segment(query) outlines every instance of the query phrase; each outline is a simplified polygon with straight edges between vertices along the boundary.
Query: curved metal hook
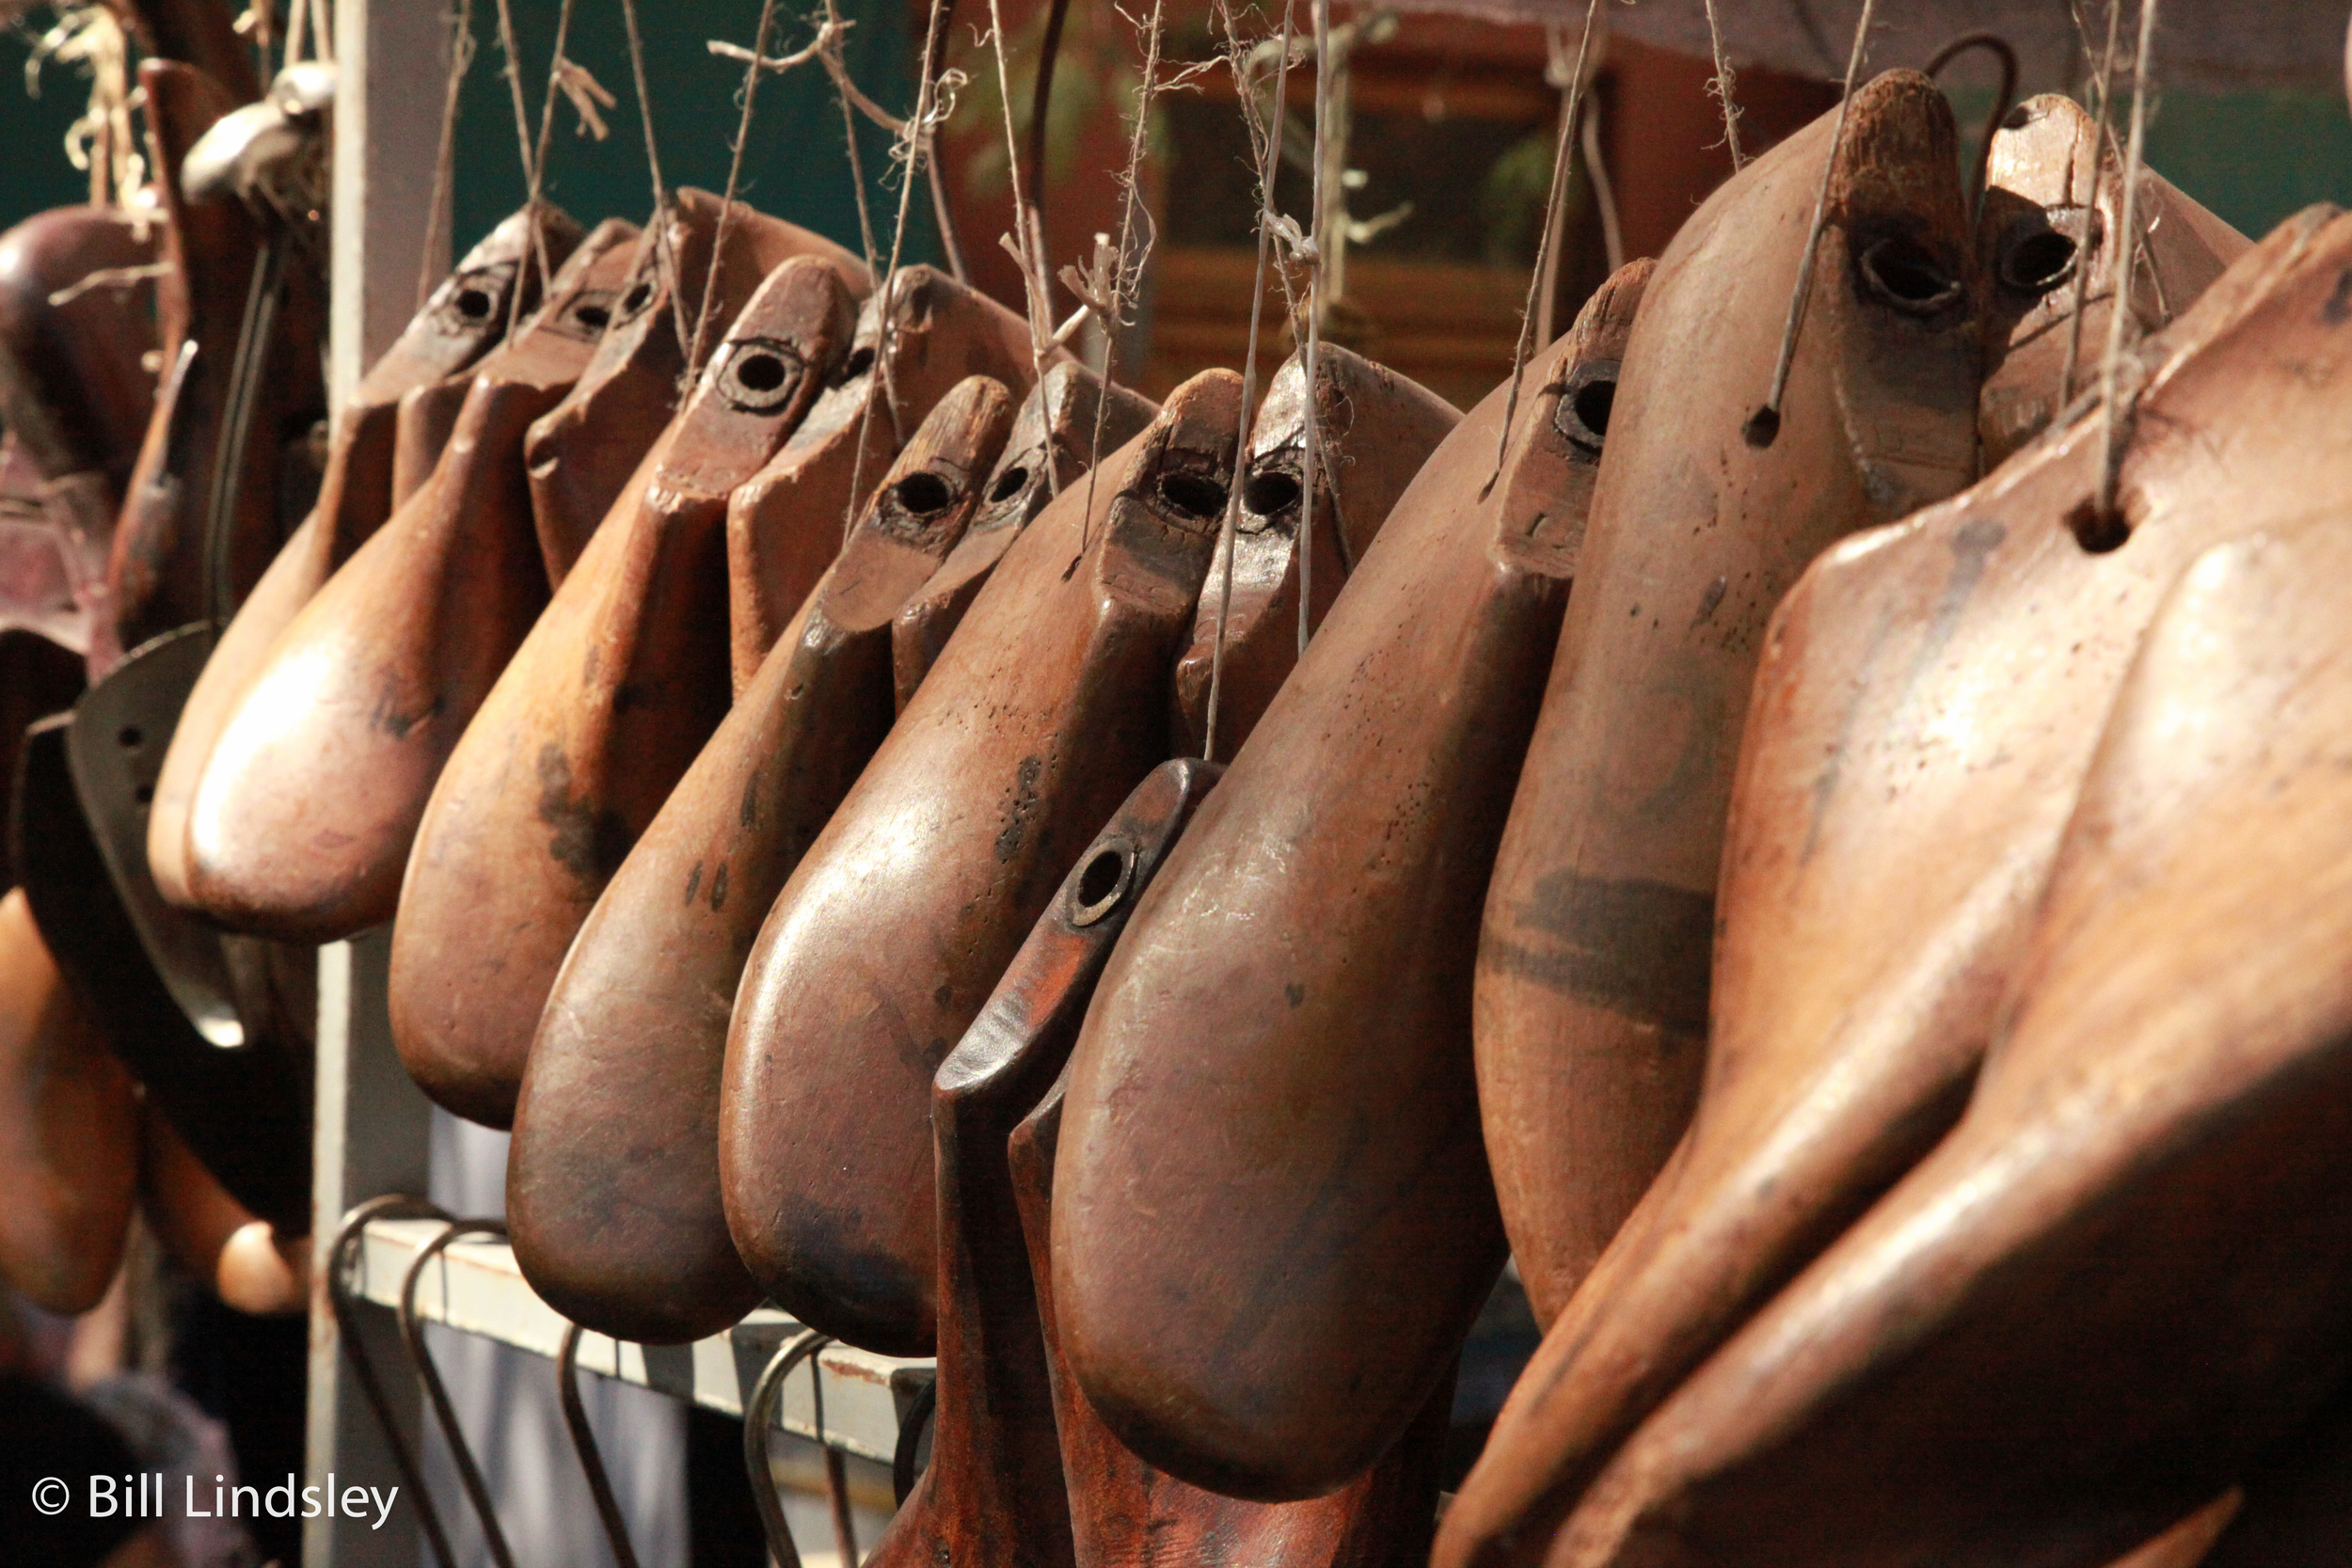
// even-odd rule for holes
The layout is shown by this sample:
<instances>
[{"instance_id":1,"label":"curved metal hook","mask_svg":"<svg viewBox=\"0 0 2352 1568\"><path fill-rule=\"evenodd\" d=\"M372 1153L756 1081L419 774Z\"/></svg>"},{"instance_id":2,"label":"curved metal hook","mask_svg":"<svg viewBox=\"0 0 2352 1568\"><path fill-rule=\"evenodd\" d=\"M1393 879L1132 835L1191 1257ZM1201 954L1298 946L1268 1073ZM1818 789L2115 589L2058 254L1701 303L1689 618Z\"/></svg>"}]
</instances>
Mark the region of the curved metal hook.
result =
<instances>
[{"instance_id":1,"label":"curved metal hook","mask_svg":"<svg viewBox=\"0 0 2352 1568\"><path fill-rule=\"evenodd\" d=\"M2004 36L1987 29L1962 33L1946 41L1935 53L1923 72L1932 78L1939 78L1943 71L1957 56L1977 49L1994 55L2001 68L2001 84L1985 125L1974 166L1968 202L1972 219L1980 214L1987 185L1992 138L2013 107L2020 66L2015 49Z\"/></svg>"},{"instance_id":2,"label":"curved metal hook","mask_svg":"<svg viewBox=\"0 0 2352 1568\"><path fill-rule=\"evenodd\" d=\"M327 1292L342 1352L348 1356L362 1393L377 1421L402 1481L416 1501L422 1528L441 1568L455 1568L455 1560L443 1525L414 1454L392 1414L388 1397L362 1338L353 1312L346 1275L368 1222L380 1218L451 1218L443 1210L424 1199L402 1195L385 1195L364 1202L351 1211L328 1245L326 1267Z\"/></svg>"},{"instance_id":3,"label":"curved metal hook","mask_svg":"<svg viewBox=\"0 0 2352 1568\"><path fill-rule=\"evenodd\" d=\"M238 607L232 573L236 510L243 491L244 468L267 355L275 340L277 319L285 292L289 240L282 227L266 232L255 260L235 348L207 497L202 578L206 614L224 627Z\"/></svg>"},{"instance_id":4,"label":"curved metal hook","mask_svg":"<svg viewBox=\"0 0 2352 1568\"><path fill-rule=\"evenodd\" d=\"M1028 153L1032 182L1032 204L1041 232L1045 193L1049 114L1055 74L1069 7L1069 0L1052 0L1041 43L1032 98Z\"/></svg>"},{"instance_id":5,"label":"curved metal hook","mask_svg":"<svg viewBox=\"0 0 2352 1568\"><path fill-rule=\"evenodd\" d=\"M801 1568L801 1561L769 1467L767 1434L774 1420L775 1407L785 1376L833 1340L830 1336L809 1328L780 1347L756 1382L744 1408L744 1451L748 1477L776 1568Z\"/></svg>"},{"instance_id":6,"label":"curved metal hook","mask_svg":"<svg viewBox=\"0 0 2352 1568\"><path fill-rule=\"evenodd\" d=\"M421 1323L415 1316L415 1296L423 1268L453 1242L467 1236L507 1236L504 1221L486 1219L452 1220L443 1231L420 1251L404 1276L398 1310L399 1325L416 1366L417 1373L457 1465L460 1481L481 1523L486 1546L498 1568L515 1568L514 1560L498 1521L486 1487L424 1340Z\"/></svg>"},{"instance_id":7,"label":"curved metal hook","mask_svg":"<svg viewBox=\"0 0 2352 1568\"><path fill-rule=\"evenodd\" d=\"M583 1329L577 1323L567 1324L557 1359L558 1390L564 1418L602 1526L618 1568L640 1568L577 1385L577 1354Z\"/></svg>"},{"instance_id":8,"label":"curved metal hook","mask_svg":"<svg viewBox=\"0 0 2352 1568\"><path fill-rule=\"evenodd\" d=\"M935 1379L918 1390L900 1425L893 1458L893 1481L895 1501L903 1504L912 1492L917 1478L915 1460L922 1435L931 1423L936 1411L937 1383Z\"/></svg>"}]
</instances>

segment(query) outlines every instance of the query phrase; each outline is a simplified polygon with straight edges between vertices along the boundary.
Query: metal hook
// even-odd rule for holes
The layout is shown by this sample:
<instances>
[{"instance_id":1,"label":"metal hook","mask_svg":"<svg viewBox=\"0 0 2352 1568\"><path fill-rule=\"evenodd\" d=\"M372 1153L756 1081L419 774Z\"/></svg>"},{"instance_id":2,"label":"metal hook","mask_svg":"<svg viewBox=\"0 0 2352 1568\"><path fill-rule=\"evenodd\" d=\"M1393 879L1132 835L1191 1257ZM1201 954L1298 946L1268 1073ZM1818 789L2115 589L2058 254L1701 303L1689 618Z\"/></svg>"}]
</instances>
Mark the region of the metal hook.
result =
<instances>
[{"instance_id":1,"label":"metal hook","mask_svg":"<svg viewBox=\"0 0 2352 1568\"><path fill-rule=\"evenodd\" d=\"M936 1410L937 1383L935 1377L916 1393L900 1425L893 1458L894 1500L902 1505L911 1493L917 1479L915 1462L922 1435L930 1425Z\"/></svg>"},{"instance_id":2,"label":"metal hook","mask_svg":"<svg viewBox=\"0 0 2352 1568\"><path fill-rule=\"evenodd\" d=\"M263 376L263 361L275 343L277 316L284 294L289 237L281 225L268 230L255 259L226 391L223 420L216 436L207 501L202 574L205 613L219 626L232 618L238 603L233 575L236 511L242 495L253 419Z\"/></svg>"},{"instance_id":3,"label":"metal hook","mask_svg":"<svg viewBox=\"0 0 2352 1568\"><path fill-rule=\"evenodd\" d=\"M2001 68L2001 82L1977 152L1969 194L1969 211L1973 219L1980 216L1988 182L1990 152L1993 137L2014 104L2019 68L2015 49L2004 36L1987 29L1962 33L1946 41L1932 55L1923 73L1939 80L1943 71L1956 56L1973 50L1982 50L1994 55Z\"/></svg>"},{"instance_id":4,"label":"metal hook","mask_svg":"<svg viewBox=\"0 0 2352 1568\"><path fill-rule=\"evenodd\" d=\"M755 1385L744 1409L744 1454L751 1486L776 1568L801 1568L801 1561L770 1470L767 1437L784 1379L794 1368L833 1341L830 1336L809 1328L780 1347ZM846 1560L843 1568L852 1568L854 1559Z\"/></svg>"},{"instance_id":5,"label":"metal hook","mask_svg":"<svg viewBox=\"0 0 2352 1568\"><path fill-rule=\"evenodd\" d=\"M442 1568L455 1568L455 1560L440 1518L413 1453L390 1410L389 1399L358 1331L345 1277L367 1224L377 1218L451 1218L445 1212L425 1199L401 1195L384 1195L362 1203L350 1212L329 1245L326 1258L327 1291L340 1342L389 1447L395 1467L416 1502L423 1530Z\"/></svg>"},{"instance_id":6,"label":"metal hook","mask_svg":"<svg viewBox=\"0 0 2352 1568\"><path fill-rule=\"evenodd\" d=\"M506 1237L507 1228L503 1221L488 1219L452 1220L443 1231L420 1251L404 1276L398 1310L399 1325L416 1366L417 1372L457 1465L460 1481L481 1523L486 1545L498 1568L514 1568L514 1561L489 1497L484 1480L422 1337L422 1325L415 1314L415 1296L423 1268L455 1241L468 1236Z\"/></svg>"},{"instance_id":7,"label":"metal hook","mask_svg":"<svg viewBox=\"0 0 2352 1568\"><path fill-rule=\"evenodd\" d=\"M577 1323L567 1324L557 1360L558 1389L563 1416L601 1523L618 1568L640 1568L583 1404L577 1382L577 1354L583 1329Z\"/></svg>"}]
</instances>

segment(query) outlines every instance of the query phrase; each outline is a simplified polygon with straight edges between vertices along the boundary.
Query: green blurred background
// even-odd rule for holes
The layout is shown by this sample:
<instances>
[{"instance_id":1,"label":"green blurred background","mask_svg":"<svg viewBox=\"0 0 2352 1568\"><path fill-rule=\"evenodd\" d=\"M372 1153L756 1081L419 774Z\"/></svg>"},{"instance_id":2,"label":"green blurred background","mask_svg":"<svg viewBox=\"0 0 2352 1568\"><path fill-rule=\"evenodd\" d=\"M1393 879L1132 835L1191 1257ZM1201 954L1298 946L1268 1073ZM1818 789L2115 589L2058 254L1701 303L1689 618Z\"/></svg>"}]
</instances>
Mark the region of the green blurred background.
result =
<instances>
[{"instance_id":1,"label":"green blurred background","mask_svg":"<svg viewBox=\"0 0 2352 1568\"><path fill-rule=\"evenodd\" d=\"M750 47L760 13L759 0L639 0L660 155L668 182L723 190L739 115L743 66L709 54L708 39ZM759 88L739 190L762 211L804 224L856 250L858 227L840 113L822 68L813 62L787 74L767 77ZM586 225L610 215L642 222L651 208L650 185L619 0L576 0L566 56L585 68L617 99L604 141L575 134L578 117L560 100L548 160L547 193ZM69 165L61 139L85 103L87 85L76 67L51 63L42 71L39 100L25 95L24 69L37 32L54 18L45 5L0 40L0 228L42 209L87 198L87 177ZM522 202L525 191L493 0L474 0L476 51L461 102L454 199L457 251ZM899 0L839 0L842 14L854 22L844 53L854 80L882 106L903 113L913 100L907 7ZM511 0L534 132L561 0ZM881 244L886 248L897 200L895 177L884 189L890 137L861 118L860 145ZM918 189L909 222L908 259L937 260L929 205ZM813 35L795 6L779 5L771 55L797 49ZM440 83L415 84L415 113L438 118L442 102Z\"/></svg>"},{"instance_id":2,"label":"green blurred background","mask_svg":"<svg viewBox=\"0 0 2352 1568\"><path fill-rule=\"evenodd\" d=\"M2166 92L2149 134L2152 166L2249 235L2257 237L2298 208L2323 198L2352 205L2352 116L2335 94ZM723 189L739 106L740 67L707 52L710 38L749 45L759 13L758 0L647 0L640 8L664 173L672 182ZM839 112L823 71L814 64L763 84L744 164L743 195L763 210L804 224L856 248L857 223ZM549 168L548 193L585 223L612 214L642 221L651 200L618 0L577 0L569 55L618 98L604 142L575 134L578 118L560 104ZM74 68L51 65L37 101L22 87L30 38L22 24L0 39L0 227L43 208L82 198L86 178L68 165L60 140L86 90ZM475 0L477 52L463 100L455 202L459 250L520 202L524 192L492 3ZM856 22L846 53L855 78L884 105L903 110L912 99L908 8L901 0L843 0L842 11ZM512 0L526 84L543 84L561 0ZM886 183L888 137L861 119L860 146L883 245L898 197ZM928 201L918 190L909 225L909 260L938 260ZM811 29L780 5L775 54L805 43ZM438 84L416 84L416 113L438 114ZM47 24L47 8L33 12L33 24ZM535 118L539 93L527 93Z\"/></svg>"}]
</instances>

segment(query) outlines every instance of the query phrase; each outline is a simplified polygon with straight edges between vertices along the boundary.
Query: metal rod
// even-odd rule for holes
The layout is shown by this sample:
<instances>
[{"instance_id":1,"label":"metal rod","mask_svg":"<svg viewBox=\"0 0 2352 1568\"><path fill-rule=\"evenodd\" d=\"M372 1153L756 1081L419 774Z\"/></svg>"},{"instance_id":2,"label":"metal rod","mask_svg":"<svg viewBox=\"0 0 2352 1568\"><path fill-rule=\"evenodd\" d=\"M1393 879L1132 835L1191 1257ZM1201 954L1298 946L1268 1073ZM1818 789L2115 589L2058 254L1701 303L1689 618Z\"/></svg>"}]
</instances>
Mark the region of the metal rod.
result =
<instances>
[{"instance_id":1,"label":"metal rod","mask_svg":"<svg viewBox=\"0 0 2352 1568\"><path fill-rule=\"evenodd\" d=\"M453 1242L467 1236L504 1237L508 1232L502 1221L486 1219L451 1220L442 1232L418 1253L403 1278L398 1313L400 1330L414 1361L417 1374L454 1459L462 1486L481 1523L486 1545L498 1568L516 1568L479 1467L423 1338L421 1323L415 1315L415 1296L423 1269Z\"/></svg>"},{"instance_id":2,"label":"metal rod","mask_svg":"<svg viewBox=\"0 0 2352 1568\"><path fill-rule=\"evenodd\" d=\"M445 1212L423 1198L388 1194L369 1200L351 1211L334 1238L327 1252L327 1291L340 1343L384 1436L396 1470L415 1500L424 1532L441 1568L455 1568L455 1560L440 1517L414 1453L392 1414L389 1398L361 1337L347 1285L348 1266L363 1239L365 1225L377 1218L451 1218Z\"/></svg>"},{"instance_id":3,"label":"metal rod","mask_svg":"<svg viewBox=\"0 0 2352 1568\"><path fill-rule=\"evenodd\" d=\"M564 1418L602 1526L618 1568L640 1568L580 1392L577 1378L577 1354L583 1329L577 1323L567 1324L557 1357L558 1392Z\"/></svg>"},{"instance_id":4,"label":"metal rod","mask_svg":"<svg viewBox=\"0 0 2352 1568\"><path fill-rule=\"evenodd\" d=\"M805 1330L779 1348L756 1382L744 1408L744 1454L751 1488L776 1568L801 1568L801 1560L780 1501L769 1462L768 1439L784 1378L803 1360L815 1354L833 1340L818 1330Z\"/></svg>"}]
</instances>

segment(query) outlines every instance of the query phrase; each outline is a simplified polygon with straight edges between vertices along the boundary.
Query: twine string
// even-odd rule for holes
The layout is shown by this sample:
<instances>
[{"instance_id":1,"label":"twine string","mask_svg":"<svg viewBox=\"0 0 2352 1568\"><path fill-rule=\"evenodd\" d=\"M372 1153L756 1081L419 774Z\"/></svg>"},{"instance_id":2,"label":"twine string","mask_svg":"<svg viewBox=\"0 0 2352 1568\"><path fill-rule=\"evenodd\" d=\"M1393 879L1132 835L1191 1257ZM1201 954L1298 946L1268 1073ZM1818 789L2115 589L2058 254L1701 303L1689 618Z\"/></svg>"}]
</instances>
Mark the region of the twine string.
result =
<instances>
[{"instance_id":1,"label":"twine string","mask_svg":"<svg viewBox=\"0 0 2352 1568\"><path fill-rule=\"evenodd\" d=\"M776 0L763 0L755 38L740 91L741 108L732 150L721 213L716 228L703 292L695 306L693 329L688 344L683 374L691 379L702 364L702 353L716 301L718 282L736 213L742 164L755 112L757 85L766 71L766 52L773 24ZM683 286L683 278L674 280L673 288ZM713 53L725 52L713 45Z\"/></svg>"},{"instance_id":2,"label":"twine string","mask_svg":"<svg viewBox=\"0 0 2352 1568\"><path fill-rule=\"evenodd\" d=\"M1025 196L1022 162L1018 149L1005 51L1005 35L998 0L989 0L991 37L1006 143L1014 231L1001 238L1021 270L1032 355L1033 382L1042 381L1044 359L1052 345L1053 331L1041 245L1036 237L1041 233L1041 222ZM1057 465L1047 461L1048 489L1058 495ZM1041 81L1049 79L1050 64L1041 61ZM1032 142L1032 162L1035 166L1037 142ZM1040 182L1043 179L1041 165L1038 165Z\"/></svg>"},{"instance_id":3,"label":"twine string","mask_svg":"<svg viewBox=\"0 0 2352 1568\"><path fill-rule=\"evenodd\" d=\"M1306 417L1302 443L1302 491L1298 553L1300 586L1296 651L1303 656L1310 637L1315 501L1322 454L1317 409L1322 321L1333 290L1334 243L1343 245L1347 220L1343 170L1327 168L1334 150L1330 144L1336 101L1341 100L1346 59L1333 57L1328 0L1311 0L1316 66L1311 188L1311 257L1303 363ZM1334 234L1329 211L1338 208L1340 234ZM1336 150L1343 163L1344 145Z\"/></svg>"},{"instance_id":4,"label":"twine string","mask_svg":"<svg viewBox=\"0 0 2352 1568\"><path fill-rule=\"evenodd\" d=\"M503 73L508 83L520 166L524 174L531 219L535 227L539 182L522 84L520 57L515 37L511 0L496 0L501 46L507 63ZM519 286L513 290L509 301L508 337L513 336L519 319L519 305L523 291Z\"/></svg>"},{"instance_id":5,"label":"twine string","mask_svg":"<svg viewBox=\"0 0 2352 1568\"><path fill-rule=\"evenodd\" d=\"M1566 103L1563 105L1546 208L1547 217L1522 311L1503 419L1498 438L1494 468L1481 493L1481 500L1500 477L1516 417L1526 364L1533 348L1532 339L1537 325L1539 293L1549 268L1553 227L1549 215L1560 208L1565 198L1571 146L1586 87L1585 65L1598 19L1599 0L1588 1Z\"/></svg>"},{"instance_id":6,"label":"twine string","mask_svg":"<svg viewBox=\"0 0 2352 1568\"><path fill-rule=\"evenodd\" d=\"M1166 0L1155 0L1144 28L1145 63L1138 87L1128 155L1120 179L1123 193L1119 244L1114 255L1105 256L1106 241L1098 235L1091 277L1080 277L1074 268L1063 268L1062 281L1095 307L1104 330L1103 364L1099 375L1101 386L1090 436L1085 509L1081 524L1080 557L1090 543L1090 528L1099 477L1102 440L1110 401L1119 334L1127 322L1124 314L1130 278L1138 277L1152 247L1153 234L1145 232L1140 254L1136 249L1138 225L1151 231L1152 222L1139 201L1139 174L1146 140L1152 99L1156 88ZM1101 290L1099 304L1089 290ZM1074 558L1065 575L1078 564Z\"/></svg>"},{"instance_id":7,"label":"twine string","mask_svg":"<svg viewBox=\"0 0 2352 1568\"><path fill-rule=\"evenodd\" d=\"M2113 247L2110 311L2101 373L2102 421L2100 482L2095 514L2102 522L2121 531L2116 501L2123 448L2118 431L2133 418L2133 411L2121 409L2118 386L2130 314L2129 297L2136 259L2137 223L2150 93L2153 40L2159 0L2141 0L2133 73L2133 100L2123 177L2121 221L2122 244Z\"/></svg>"},{"instance_id":8,"label":"twine string","mask_svg":"<svg viewBox=\"0 0 2352 1568\"><path fill-rule=\"evenodd\" d=\"M537 265L543 297L551 280L543 226L539 220L556 101L564 87L566 61L565 50L576 0L562 0L533 153L527 168L529 182L527 202L531 230L531 253ZM522 290L516 288L509 310L518 312ZM510 334L514 318L510 315Z\"/></svg>"},{"instance_id":9,"label":"twine string","mask_svg":"<svg viewBox=\"0 0 2352 1568\"><path fill-rule=\"evenodd\" d=\"M924 166L939 238L952 277L961 285L969 282L964 255L945 186L940 162L927 142ZM956 0L942 0L935 24L931 28L930 46L925 58L926 77L936 82L946 77L944 57L950 34Z\"/></svg>"},{"instance_id":10,"label":"twine string","mask_svg":"<svg viewBox=\"0 0 2352 1568\"><path fill-rule=\"evenodd\" d=\"M450 242L454 173L454 135L461 108L461 87L476 51L471 21L473 0L458 0L451 22L450 64L445 88L442 118L425 238L417 289L417 306L421 310L432 293L439 269L437 264L442 247Z\"/></svg>"},{"instance_id":11,"label":"twine string","mask_svg":"<svg viewBox=\"0 0 2352 1568\"><path fill-rule=\"evenodd\" d=\"M2074 399L2076 370L2080 361L2083 318L2088 306L2090 270L2088 254L2092 239L2090 225L2097 220L2099 192L2104 180L2109 138L2109 122L2122 0L2109 0L2106 38L2093 85L2093 138L2091 188L2085 207L2084 230L2075 266L2067 345L2061 367L2058 406L2063 409ZM2074 13L2079 30L2082 19L2078 6ZM2072 195L2071 179L2067 197Z\"/></svg>"},{"instance_id":12,"label":"twine string","mask_svg":"<svg viewBox=\"0 0 2352 1568\"><path fill-rule=\"evenodd\" d=\"M1294 9L1289 0L1284 3L1270 123L1257 109L1254 85L1245 77L1244 55L1230 9L1220 1L1218 11L1226 25L1236 83L1255 160L1260 197L1256 258L1233 464L1218 546L1221 565L1202 761L1214 761L1222 691L1235 545L1256 388L1259 341L1271 249L1276 230L1274 201L1294 31ZM1302 559L1311 551L1311 537L1302 529L1299 545ZM1311 416L1316 389L1311 376L1307 388Z\"/></svg>"},{"instance_id":13,"label":"twine string","mask_svg":"<svg viewBox=\"0 0 2352 1568\"><path fill-rule=\"evenodd\" d=\"M927 70L918 83L914 114L901 123L893 159L904 163L890 253L878 297L874 367L882 402L889 415L897 446L902 448L907 436L895 386L893 360L896 332L895 296L901 284L900 264L918 163L930 159L939 80ZM843 536L846 542L854 526L863 498L863 482L876 398L869 394L861 406L848 505L844 509ZM931 0L923 57L927 63L935 59L947 0Z\"/></svg>"},{"instance_id":14,"label":"twine string","mask_svg":"<svg viewBox=\"0 0 2352 1568\"><path fill-rule=\"evenodd\" d=\"M657 264L667 265L675 277L678 260L671 250L672 233L662 215L668 211L668 195L660 158L653 108L635 0L621 0L635 93L637 99L654 202ZM674 287L669 293L674 332L681 345L689 341L691 329L686 318L682 292Z\"/></svg>"},{"instance_id":15,"label":"twine string","mask_svg":"<svg viewBox=\"0 0 2352 1568\"><path fill-rule=\"evenodd\" d=\"M1747 160L1739 137L1738 123L1743 113L1737 103L1735 93L1737 78L1724 48L1717 12L1716 0L1705 0L1705 11L1708 28L1714 72L1708 90L1719 101L1724 128L1724 145L1727 148L1735 174L1743 169Z\"/></svg>"}]
</instances>

